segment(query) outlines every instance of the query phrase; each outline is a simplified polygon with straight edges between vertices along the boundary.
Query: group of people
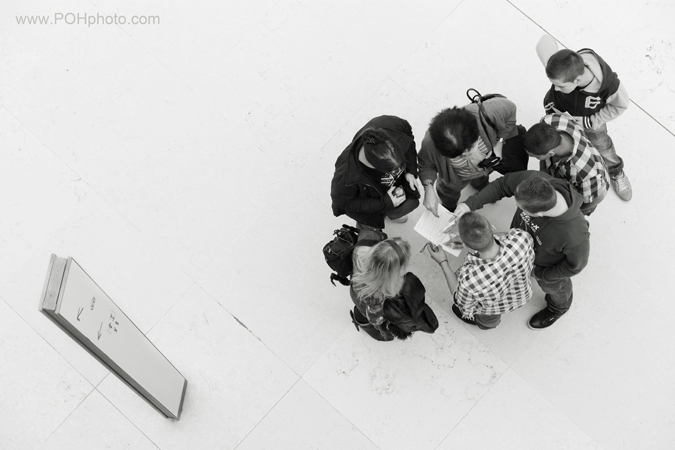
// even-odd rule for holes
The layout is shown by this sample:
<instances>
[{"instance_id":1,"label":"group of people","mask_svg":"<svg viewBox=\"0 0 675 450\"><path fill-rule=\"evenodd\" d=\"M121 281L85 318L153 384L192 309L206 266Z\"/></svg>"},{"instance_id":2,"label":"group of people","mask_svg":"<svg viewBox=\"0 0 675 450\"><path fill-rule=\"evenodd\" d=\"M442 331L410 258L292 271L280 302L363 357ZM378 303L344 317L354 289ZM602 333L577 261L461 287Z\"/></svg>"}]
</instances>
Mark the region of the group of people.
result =
<instances>
[{"instance_id":1,"label":"group of people","mask_svg":"<svg viewBox=\"0 0 675 450\"><path fill-rule=\"evenodd\" d=\"M454 300L452 310L461 320L485 330L498 326L501 315L525 304L532 296L531 276L535 279L545 294L546 306L528 321L532 329L548 328L569 310L573 299L572 278L586 267L590 250L588 217L606 197L610 184L621 199L631 200L632 189L605 125L623 113L629 104L628 93L608 64L592 50L559 50L554 39L545 34L535 47L552 85L544 98L545 117L527 130L516 122L516 104L500 95L464 106L445 109L432 118L418 153L411 126L406 120L393 116L377 116L360 129L337 160L331 187L332 207L336 217L345 214L356 221L361 245L355 246L350 293L355 306L351 313L354 324L378 340L404 339L415 331L433 332L439 324L424 299L425 287L415 275L406 271L411 256L409 243L399 238L387 239L384 230L386 219L401 224L420 203L437 216L439 204L457 215L459 236L470 251L456 272L449 267L447 254L439 247L427 245L430 256L440 265ZM487 219L474 211L485 205L513 195L517 205L509 232L496 233ZM469 184L478 191L459 204L461 190ZM529 156L539 160L539 171L527 170ZM489 176L494 170L504 176L489 183Z\"/></svg>"}]
</instances>

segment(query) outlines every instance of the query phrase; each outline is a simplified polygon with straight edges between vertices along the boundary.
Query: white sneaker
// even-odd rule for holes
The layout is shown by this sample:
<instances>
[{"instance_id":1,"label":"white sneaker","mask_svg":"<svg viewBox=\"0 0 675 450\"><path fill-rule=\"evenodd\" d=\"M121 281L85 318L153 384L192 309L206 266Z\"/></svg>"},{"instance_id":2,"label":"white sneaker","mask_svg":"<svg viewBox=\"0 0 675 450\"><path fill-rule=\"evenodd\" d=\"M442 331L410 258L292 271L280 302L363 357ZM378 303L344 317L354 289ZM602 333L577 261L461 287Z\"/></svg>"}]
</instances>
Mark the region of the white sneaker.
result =
<instances>
[{"instance_id":1,"label":"white sneaker","mask_svg":"<svg viewBox=\"0 0 675 450\"><path fill-rule=\"evenodd\" d=\"M625 201L629 201L632 197L632 188L630 183L628 179L623 170L619 174L614 177L611 177L611 183L618 196Z\"/></svg>"}]
</instances>

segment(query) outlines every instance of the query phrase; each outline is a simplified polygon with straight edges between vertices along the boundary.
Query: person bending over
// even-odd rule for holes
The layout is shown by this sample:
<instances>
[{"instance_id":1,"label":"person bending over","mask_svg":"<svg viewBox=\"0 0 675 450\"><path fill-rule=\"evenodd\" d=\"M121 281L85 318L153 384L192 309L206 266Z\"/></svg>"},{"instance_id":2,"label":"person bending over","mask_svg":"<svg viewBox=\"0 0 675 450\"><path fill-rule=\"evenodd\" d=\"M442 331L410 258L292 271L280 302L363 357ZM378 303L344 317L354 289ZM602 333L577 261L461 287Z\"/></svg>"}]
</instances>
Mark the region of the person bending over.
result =
<instances>
[{"instance_id":1,"label":"person bending over","mask_svg":"<svg viewBox=\"0 0 675 450\"><path fill-rule=\"evenodd\" d=\"M335 217L345 214L356 221L356 227L362 229L383 229L385 217L397 222L405 222L408 214L418 206L420 195L415 181L417 176L417 156L412 128L406 120L393 116L380 116L369 121L362 129L357 132L352 141L337 159L331 186L332 209Z\"/></svg>"},{"instance_id":2,"label":"person bending over","mask_svg":"<svg viewBox=\"0 0 675 450\"><path fill-rule=\"evenodd\" d=\"M428 246L431 257L441 266L454 300L452 307L453 313L465 322L485 330L494 328L501 322L501 314L512 311L524 305L533 296L530 278L534 261L533 238L526 232L519 229L512 229L500 236L494 235L491 224L486 218L475 212L469 212L461 216L458 221L459 234L466 247L474 251L468 255L454 274L448 263L447 255L441 247Z\"/></svg>"}]
</instances>

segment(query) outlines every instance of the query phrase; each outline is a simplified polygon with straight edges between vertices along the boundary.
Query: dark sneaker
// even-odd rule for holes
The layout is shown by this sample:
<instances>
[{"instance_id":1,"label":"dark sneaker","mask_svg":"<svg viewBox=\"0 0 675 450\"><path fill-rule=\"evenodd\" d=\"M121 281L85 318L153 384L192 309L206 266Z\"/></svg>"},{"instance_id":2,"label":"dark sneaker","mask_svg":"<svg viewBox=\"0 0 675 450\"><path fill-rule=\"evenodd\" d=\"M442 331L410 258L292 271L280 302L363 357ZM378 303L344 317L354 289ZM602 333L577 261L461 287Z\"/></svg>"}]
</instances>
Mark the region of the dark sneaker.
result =
<instances>
[{"instance_id":1,"label":"dark sneaker","mask_svg":"<svg viewBox=\"0 0 675 450\"><path fill-rule=\"evenodd\" d=\"M556 322L563 314L553 312L549 309L545 308L534 315L530 320L528 324L530 328L535 329L541 329L546 328L550 326Z\"/></svg>"},{"instance_id":2,"label":"dark sneaker","mask_svg":"<svg viewBox=\"0 0 675 450\"><path fill-rule=\"evenodd\" d=\"M625 201L629 201L632 197L632 188L630 183L628 179L623 170L617 175L612 177L611 178L611 183L618 196Z\"/></svg>"},{"instance_id":3,"label":"dark sneaker","mask_svg":"<svg viewBox=\"0 0 675 450\"><path fill-rule=\"evenodd\" d=\"M474 321L476 320L468 319L464 318L461 311L457 305L453 303L452 308L452 310L454 314L464 322L471 325L476 325L478 324Z\"/></svg>"}]
</instances>

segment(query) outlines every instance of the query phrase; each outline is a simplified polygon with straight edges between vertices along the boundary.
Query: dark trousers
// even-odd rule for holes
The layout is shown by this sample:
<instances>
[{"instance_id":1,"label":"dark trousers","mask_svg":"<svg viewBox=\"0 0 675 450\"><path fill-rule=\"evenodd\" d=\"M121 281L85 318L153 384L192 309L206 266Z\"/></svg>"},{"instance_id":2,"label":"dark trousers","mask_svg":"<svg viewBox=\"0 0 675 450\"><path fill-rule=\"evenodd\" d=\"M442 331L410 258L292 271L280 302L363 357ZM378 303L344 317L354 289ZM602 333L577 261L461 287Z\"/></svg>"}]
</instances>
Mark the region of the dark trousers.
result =
<instances>
[{"instance_id":1,"label":"dark trousers","mask_svg":"<svg viewBox=\"0 0 675 450\"><path fill-rule=\"evenodd\" d=\"M567 277L562 279L554 281L537 280L540 287L545 294L545 298L548 308L553 312L561 315L565 313L570 309L573 299L573 287L571 278Z\"/></svg>"}]
</instances>

